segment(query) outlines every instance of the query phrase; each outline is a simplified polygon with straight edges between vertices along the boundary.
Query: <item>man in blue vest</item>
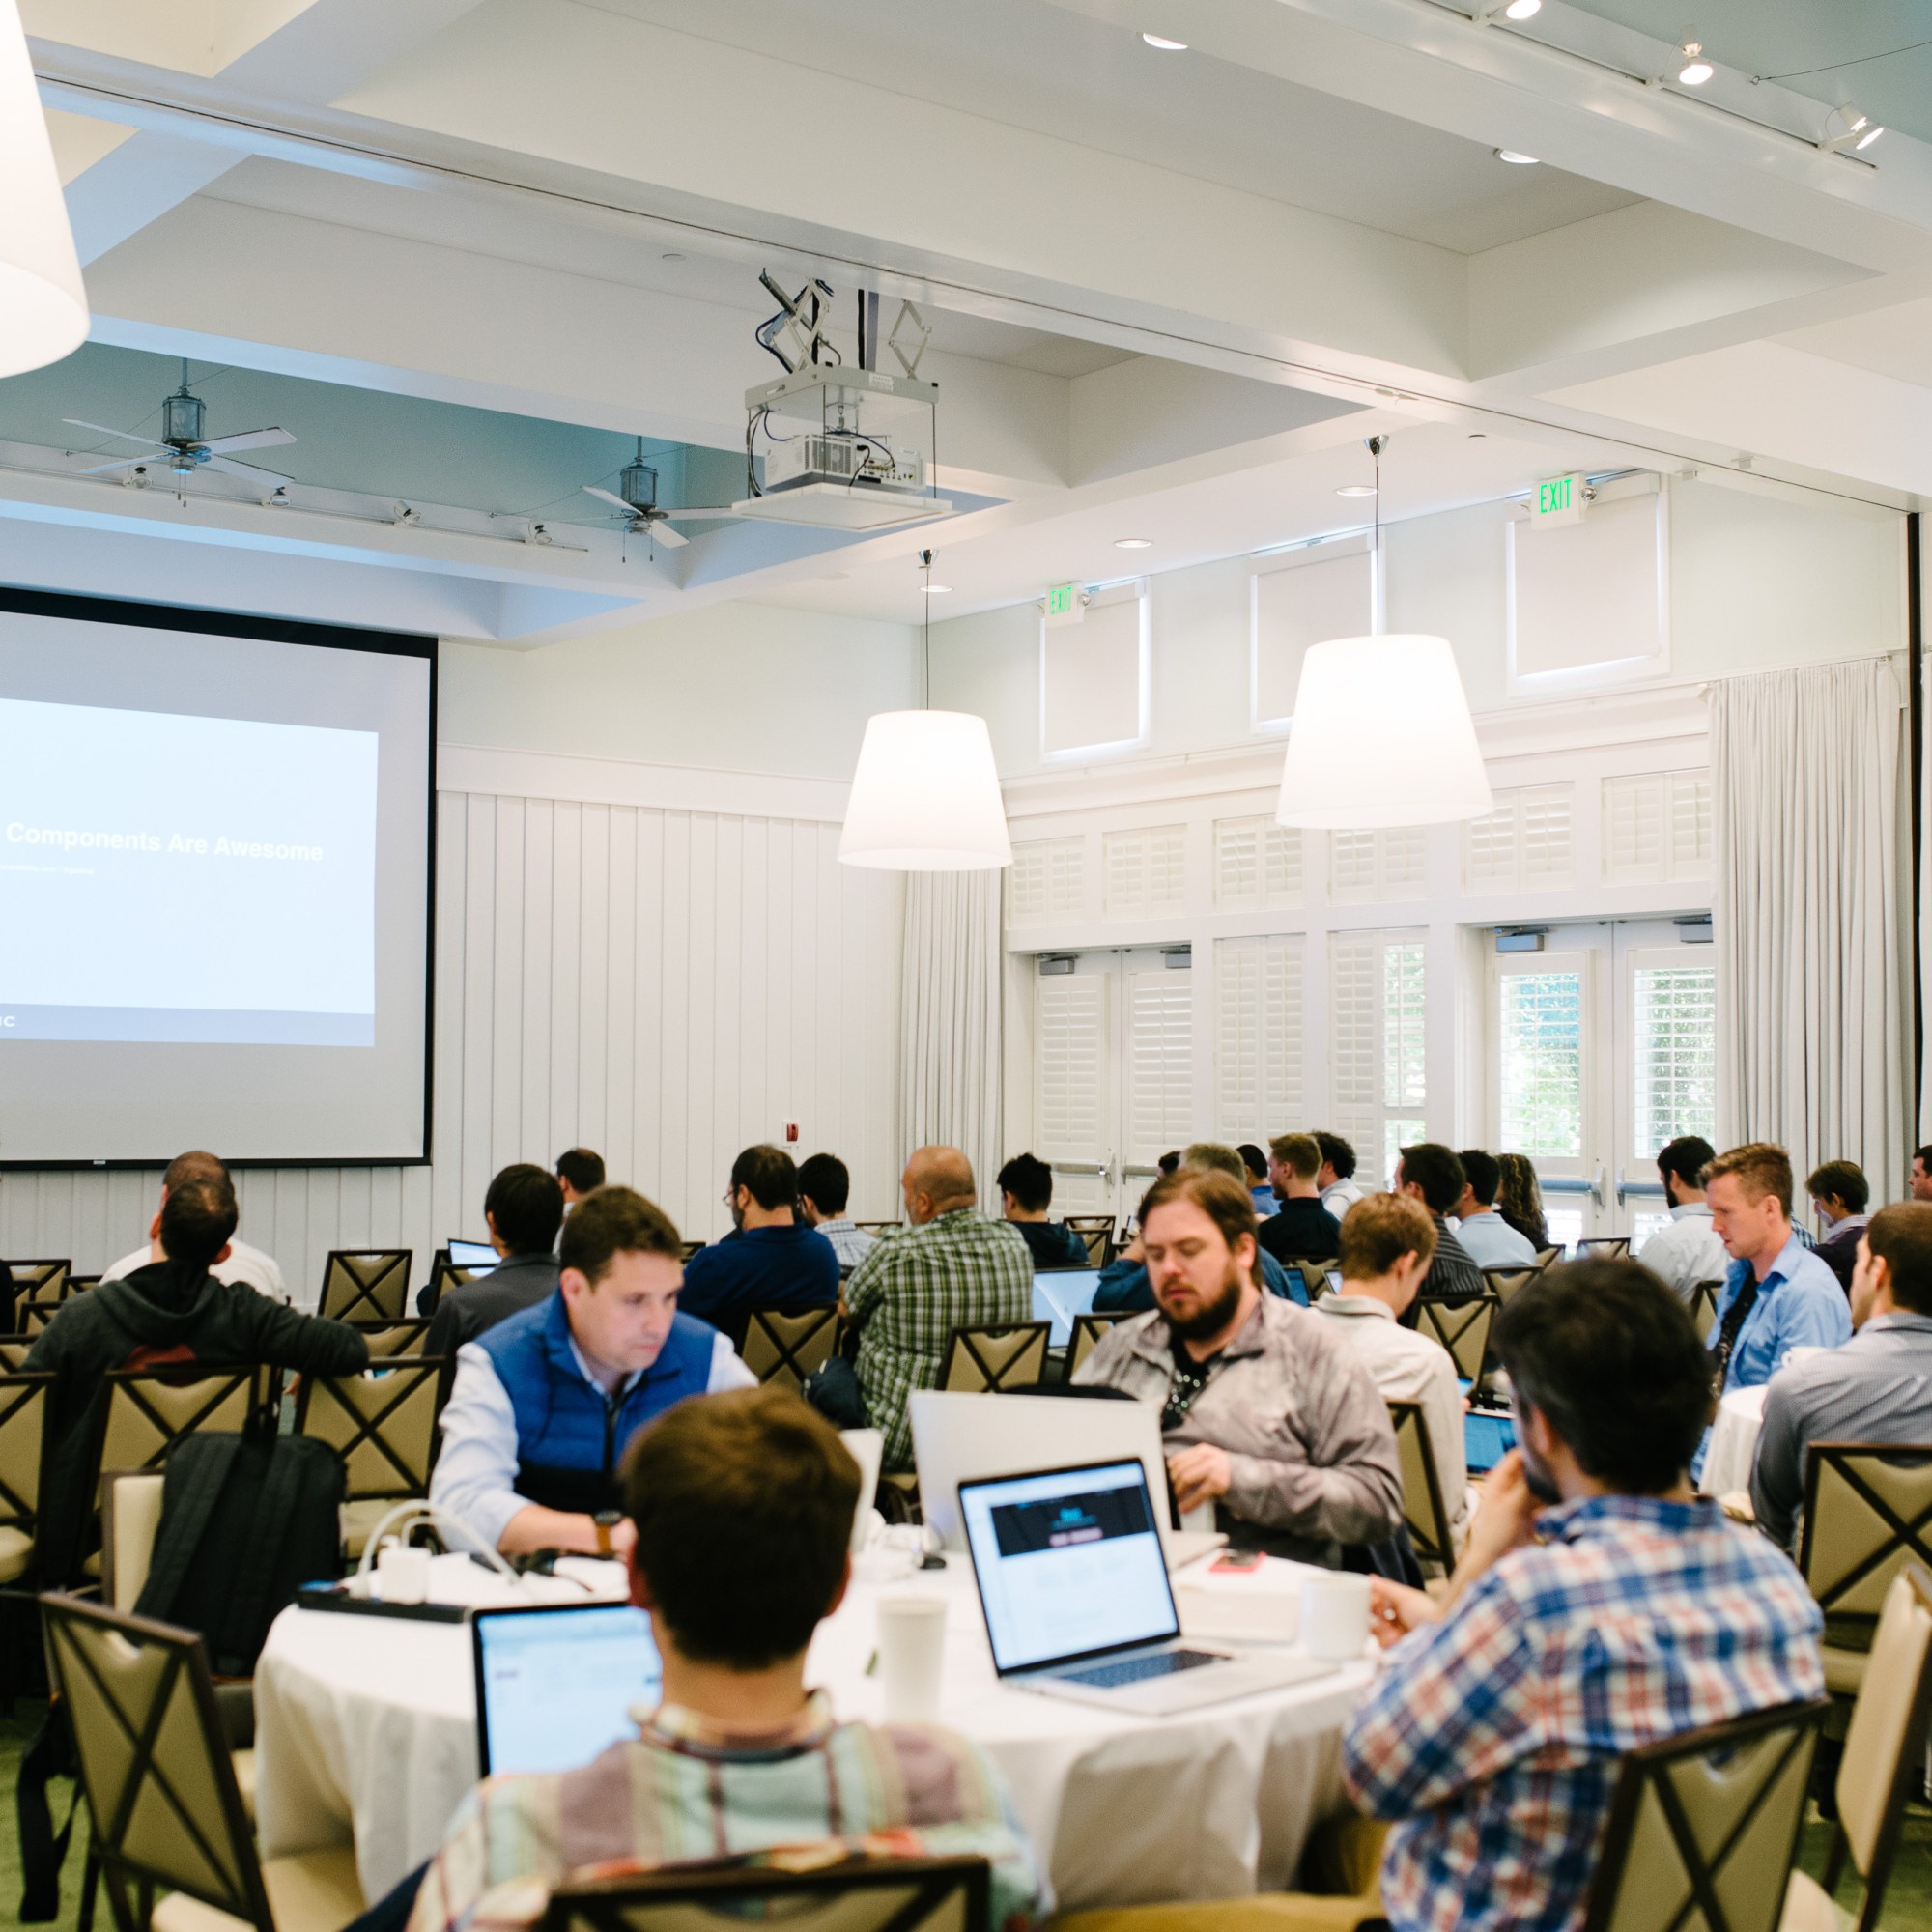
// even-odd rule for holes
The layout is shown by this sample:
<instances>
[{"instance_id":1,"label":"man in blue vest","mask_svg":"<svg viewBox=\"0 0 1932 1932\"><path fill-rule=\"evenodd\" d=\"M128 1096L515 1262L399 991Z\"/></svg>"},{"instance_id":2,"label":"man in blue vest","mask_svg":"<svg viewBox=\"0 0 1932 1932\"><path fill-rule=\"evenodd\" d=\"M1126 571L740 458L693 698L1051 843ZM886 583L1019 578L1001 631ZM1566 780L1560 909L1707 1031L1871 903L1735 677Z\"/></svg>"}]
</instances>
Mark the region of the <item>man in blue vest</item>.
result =
<instances>
[{"instance_id":1,"label":"man in blue vest","mask_svg":"<svg viewBox=\"0 0 1932 1932\"><path fill-rule=\"evenodd\" d=\"M603 1555L627 1554L635 1531L619 1511L618 1466L637 1430L685 1396L754 1384L727 1339L675 1309L683 1277L679 1234L662 1210L631 1189L606 1185L586 1196L562 1225L558 1291L459 1349L453 1391L440 1418L442 1448L431 1482L431 1501L507 1555L546 1549Z\"/></svg>"}]
</instances>

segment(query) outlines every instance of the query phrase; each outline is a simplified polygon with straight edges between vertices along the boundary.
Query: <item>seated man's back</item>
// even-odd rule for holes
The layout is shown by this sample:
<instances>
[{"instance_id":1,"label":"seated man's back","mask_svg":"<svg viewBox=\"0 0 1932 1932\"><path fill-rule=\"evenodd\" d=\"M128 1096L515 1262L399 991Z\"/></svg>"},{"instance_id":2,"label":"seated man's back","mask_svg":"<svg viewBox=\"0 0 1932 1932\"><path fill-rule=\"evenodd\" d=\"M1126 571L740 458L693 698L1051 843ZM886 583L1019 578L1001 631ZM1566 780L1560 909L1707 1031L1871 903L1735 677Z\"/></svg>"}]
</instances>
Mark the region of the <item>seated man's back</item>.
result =
<instances>
[{"instance_id":1,"label":"seated man's back","mask_svg":"<svg viewBox=\"0 0 1932 1932\"><path fill-rule=\"evenodd\" d=\"M849 1577L848 1544L860 1473L834 1432L790 1393L768 1387L693 1399L668 1411L639 1435L624 1466L625 1502L638 1532L630 1558L634 1600L649 1608L664 1667L663 1701L639 1734L566 1775L493 1776L463 1804L415 1897L410 1932L529 1924L543 1915L550 1886L585 1867L681 1864L786 1846L823 1845L860 1852L886 1835L904 1856L984 1856L991 1867L991 1926L1015 1930L1052 1906L997 1771L975 1744L935 1726L838 1722L824 1694L805 1690L805 1655L817 1623L838 1605ZM711 1708L728 1679L728 1710Z\"/></svg>"},{"instance_id":2,"label":"seated man's back","mask_svg":"<svg viewBox=\"0 0 1932 1932\"><path fill-rule=\"evenodd\" d=\"M1383 1908L1396 1932L1566 1931L1580 1924L1623 1755L1639 1746L1823 1691L1819 1610L1786 1558L1692 1492L1685 1473L1709 1410L1709 1371L1688 1312L1637 1264L1603 1261L1554 1269L1518 1293L1500 1323L1499 1348L1516 1393L1521 1442L1492 1475L1445 1603L1376 1580L1377 1634L1393 1647L1344 1733L1344 1777L1360 1809L1393 1821L1382 1874Z\"/></svg>"},{"instance_id":3,"label":"seated man's back","mask_svg":"<svg viewBox=\"0 0 1932 1932\"><path fill-rule=\"evenodd\" d=\"M847 1283L848 1321L861 1334L855 1368L869 1424L885 1433L883 1467L890 1472L911 1468L912 1453L906 1405L912 1390L935 1385L952 1329L957 1326L1009 1327L1032 1317L1033 1254L1010 1224L990 1219L976 1208L971 1166L955 1149L921 1149L909 1162L903 1181L911 1226L888 1231Z\"/></svg>"},{"instance_id":4,"label":"seated man's back","mask_svg":"<svg viewBox=\"0 0 1932 1932\"><path fill-rule=\"evenodd\" d=\"M234 1192L225 1180L188 1180L171 1191L161 1212L159 1237L169 1258L72 1297L61 1307L27 1354L26 1369L54 1374L51 1451L43 1480L41 1550L44 1576L54 1582L68 1581L78 1560L90 1511L87 1489L95 1441L107 1396L102 1378L110 1369L274 1364L305 1374L357 1374L369 1364L367 1341L348 1324L301 1314L243 1285L219 1281L209 1266L224 1250L235 1221Z\"/></svg>"},{"instance_id":5,"label":"seated man's back","mask_svg":"<svg viewBox=\"0 0 1932 1932\"><path fill-rule=\"evenodd\" d=\"M485 1219L498 1262L488 1273L442 1292L422 1348L423 1354L450 1359L461 1347L511 1317L547 1299L559 1284L560 1265L554 1251L565 1212L561 1187L555 1176L533 1163L518 1163L501 1171L493 1180L485 1199Z\"/></svg>"},{"instance_id":6,"label":"seated man's back","mask_svg":"<svg viewBox=\"0 0 1932 1932\"><path fill-rule=\"evenodd\" d=\"M1844 1346L1808 1356L1776 1373L1767 1386L1750 1487L1758 1528L1781 1548L1791 1546L1804 1498L1809 1447L1816 1442L1932 1443L1932 1204L1907 1201L1881 1208L1863 1231L1851 1290L1850 1315L1858 1332Z\"/></svg>"},{"instance_id":7,"label":"seated man's back","mask_svg":"<svg viewBox=\"0 0 1932 1932\"><path fill-rule=\"evenodd\" d=\"M727 1197L734 1225L733 1234L697 1251L685 1264L680 1308L686 1316L739 1336L752 1310L768 1308L793 1314L838 1301L841 1264L829 1238L797 1219L798 1170L783 1150L763 1144L743 1151L734 1163Z\"/></svg>"}]
</instances>

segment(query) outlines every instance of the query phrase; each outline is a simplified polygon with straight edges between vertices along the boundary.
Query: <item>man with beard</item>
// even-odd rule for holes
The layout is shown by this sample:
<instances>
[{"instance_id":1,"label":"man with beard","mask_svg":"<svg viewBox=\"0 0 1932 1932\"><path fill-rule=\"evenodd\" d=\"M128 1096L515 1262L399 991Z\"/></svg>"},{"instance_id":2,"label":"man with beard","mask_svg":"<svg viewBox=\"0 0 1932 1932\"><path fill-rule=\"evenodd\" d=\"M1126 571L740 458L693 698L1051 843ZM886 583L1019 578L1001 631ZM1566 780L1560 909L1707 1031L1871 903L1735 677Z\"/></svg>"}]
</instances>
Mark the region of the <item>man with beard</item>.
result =
<instances>
[{"instance_id":1,"label":"man with beard","mask_svg":"<svg viewBox=\"0 0 1932 1932\"><path fill-rule=\"evenodd\" d=\"M1233 1546L1338 1568L1347 1548L1378 1544L1394 1535L1402 1520L1401 1466L1386 1408L1371 1378L1340 1337L1320 1317L1255 1287L1258 1223L1244 1184L1216 1170L1186 1166L1151 1188L1143 1206L1142 1236L1155 1309L1113 1327L1074 1378L1078 1383L1112 1386L1160 1408L1175 1503L1183 1513L1210 1504Z\"/></svg>"},{"instance_id":2,"label":"man with beard","mask_svg":"<svg viewBox=\"0 0 1932 1932\"><path fill-rule=\"evenodd\" d=\"M1686 1473L1711 1408L1711 1366L1687 1309L1662 1282L1634 1262L1604 1261L1558 1267L1520 1291L1503 1314L1497 1343L1514 1393L1520 1445L1492 1473L1445 1601L1374 1578L1375 1632L1389 1653L1344 1732L1344 1778L1359 1809L1396 1822L1383 1859L1382 1906L1394 1932L1554 1932L1580 1924L1623 1755L1652 1742L1822 1692L1821 1614L1789 1559L1693 1492Z\"/></svg>"}]
</instances>

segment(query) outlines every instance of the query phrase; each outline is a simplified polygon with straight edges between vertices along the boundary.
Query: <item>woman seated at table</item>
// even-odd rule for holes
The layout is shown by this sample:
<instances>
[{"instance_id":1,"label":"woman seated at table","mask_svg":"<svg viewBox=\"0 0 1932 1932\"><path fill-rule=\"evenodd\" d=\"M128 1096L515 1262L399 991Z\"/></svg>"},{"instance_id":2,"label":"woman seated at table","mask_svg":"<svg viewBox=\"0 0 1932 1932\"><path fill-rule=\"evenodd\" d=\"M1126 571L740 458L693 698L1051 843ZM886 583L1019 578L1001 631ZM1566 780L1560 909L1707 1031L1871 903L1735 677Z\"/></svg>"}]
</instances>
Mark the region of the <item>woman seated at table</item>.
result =
<instances>
[{"instance_id":1,"label":"woman seated at table","mask_svg":"<svg viewBox=\"0 0 1932 1932\"><path fill-rule=\"evenodd\" d=\"M543 1916L549 1888L576 1869L617 1861L646 1867L764 1848L892 1834L909 1856L980 1855L990 1860L994 1926L1018 1926L1050 1911L1052 1900L997 1769L973 1742L934 1726L881 1727L836 1720L824 1694L804 1688L805 1656L816 1626L839 1605L849 1581L848 1543L861 1485L858 1467L833 1430L788 1391L768 1386L687 1400L646 1427L622 1468L626 1512L637 1532L628 1558L633 1601L649 1611L663 1665L663 1702L639 1734L573 1773L490 1777L463 1802L436 1857L367 1918L395 1926L408 1889L416 1889L410 1932L533 1923Z\"/></svg>"}]
</instances>

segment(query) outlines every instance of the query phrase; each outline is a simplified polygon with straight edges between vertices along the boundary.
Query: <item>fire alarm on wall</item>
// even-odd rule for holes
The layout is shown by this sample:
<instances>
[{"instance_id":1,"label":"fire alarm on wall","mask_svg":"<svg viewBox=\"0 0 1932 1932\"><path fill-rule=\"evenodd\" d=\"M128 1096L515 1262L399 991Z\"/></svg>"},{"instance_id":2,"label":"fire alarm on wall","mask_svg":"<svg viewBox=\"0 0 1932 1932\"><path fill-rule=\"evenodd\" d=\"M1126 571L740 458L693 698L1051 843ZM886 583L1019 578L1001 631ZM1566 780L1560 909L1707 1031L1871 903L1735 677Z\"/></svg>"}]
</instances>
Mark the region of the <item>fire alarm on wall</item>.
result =
<instances>
[{"instance_id":1,"label":"fire alarm on wall","mask_svg":"<svg viewBox=\"0 0 1932 1932\"><path fill-rule=\"evenodd\" d=\"M786 1122L784 1128L784 1140L786 1144L796 1144L799 1140L799 1127L797 1122Z\"/></svg>"}]
</instances>

